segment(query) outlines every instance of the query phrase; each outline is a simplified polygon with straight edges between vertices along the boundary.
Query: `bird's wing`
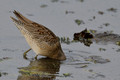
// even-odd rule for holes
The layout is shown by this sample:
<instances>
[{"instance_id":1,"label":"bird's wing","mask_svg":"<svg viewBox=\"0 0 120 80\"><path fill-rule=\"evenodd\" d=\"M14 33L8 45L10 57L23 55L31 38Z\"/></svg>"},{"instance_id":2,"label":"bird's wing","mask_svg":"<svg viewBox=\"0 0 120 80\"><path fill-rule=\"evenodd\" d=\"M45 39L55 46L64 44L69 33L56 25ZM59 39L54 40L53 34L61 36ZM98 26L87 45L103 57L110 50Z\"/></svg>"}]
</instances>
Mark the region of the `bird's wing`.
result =
<instances>
[{"instance_id":1,"label":"bird's wing","mask_svg":"<svg viewBox=\"0 0 120 80\"><path fill-rule=\"evenodd\" d=\"M28 31L31 35L33 39L38 40L38 42L44 41L51 44L55 43L59 41L59 38L49 29L45 27L44 26L34 22L34 23L29 24L25 26L25 29L28 30Z\"/></svg>"},{"instance_id":2,"label":"bird's wing","mask_svg":"<svg viewBox=\"0 0 120 80\"><path fill-rule=\"evenodd\" d=\"M18 28L19 30L20 28L20 31L24 34L29 34L31 38L38 42L42 42L42 41L46 42L51 45L52 44L53 44L59 41L59 38L49 29L42 25L32 21L28 19L18 12L16 11L12 12L15 14L18 19L18 20L12 17L11 18Z\"/></svg>"}]
</instances>

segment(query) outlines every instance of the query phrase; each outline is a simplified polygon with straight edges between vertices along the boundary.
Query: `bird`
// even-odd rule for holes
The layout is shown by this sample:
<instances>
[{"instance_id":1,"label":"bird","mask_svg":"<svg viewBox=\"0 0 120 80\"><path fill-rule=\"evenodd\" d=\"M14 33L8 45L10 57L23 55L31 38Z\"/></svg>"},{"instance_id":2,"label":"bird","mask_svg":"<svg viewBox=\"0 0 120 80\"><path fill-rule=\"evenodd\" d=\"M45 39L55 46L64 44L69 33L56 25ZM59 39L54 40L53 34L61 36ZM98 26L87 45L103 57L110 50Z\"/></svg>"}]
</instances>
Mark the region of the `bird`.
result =
<instances>
[{"instance_id":1,"label":"bird","mask_svg":"<svg viewBox=\"0 0 120 80\"><path fill-rule=\"evenodd\" d=\"M31 20L22 15L21 13L15 10L13 11L14 15L18 18L16 20L15 18L10 16L10 18L11 18L13 22L20 31L25 38L27 42L31 48L36 54L35 58L37 58L38 54L39 55L45 56L52 59L61 60L66 60L66 57L61 47L60 41L59 37L54 34L51 30L46 27Z\"/></svg>"}]
</instances>

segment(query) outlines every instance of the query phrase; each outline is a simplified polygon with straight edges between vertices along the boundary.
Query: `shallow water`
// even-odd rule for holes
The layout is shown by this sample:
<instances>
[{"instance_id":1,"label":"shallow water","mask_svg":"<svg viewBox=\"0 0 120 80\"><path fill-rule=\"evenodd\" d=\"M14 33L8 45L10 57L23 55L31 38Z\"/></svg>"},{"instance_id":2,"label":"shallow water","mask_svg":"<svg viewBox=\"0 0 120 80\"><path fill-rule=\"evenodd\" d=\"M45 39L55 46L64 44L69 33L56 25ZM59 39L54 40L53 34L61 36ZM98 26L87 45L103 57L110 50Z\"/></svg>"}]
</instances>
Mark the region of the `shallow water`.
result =
<instances>
[{"instance_id":1,"label":"shallow water","mask_svg":"<svg viewBox=\"0 0 120 80\"><path fill-rule=\"evenodd\" d=\"M62 37L69 37L71 41L73 38L73 34L77 32L79 32L85 29L85 28L100 31L113 31L113 33L120 35L120 20L119 22L120 16L120 1L118 0L1 0L0 5L0 80L29 80L33 79L38 80L89 80L119 80L120 78L120 63L119 65L120 57L120 50L120 46L117 45L112 43L105 44L93 42L90 47L86 46L82 43L79 42L77 43L66 44L62 43L62 47L64 52L65 52L67 59L66 61L60 61L62 62L46 59L45 59L41 56L39 56L39 60L36 60L38 61L32 59L35 55L33 51L28 52L28 58L31 60L27 60L23 58L23 53L30 48L26 42L24 38L19 31L12 22L9 17L14 16L12 12L13 10L17 10L30 19L44 25L53 31L57 36ZM81 20L84 22L79 25L75 22L76 19ZM109 23L111 25L106 26L105 23Z\"/></svg>"}]
</instances>

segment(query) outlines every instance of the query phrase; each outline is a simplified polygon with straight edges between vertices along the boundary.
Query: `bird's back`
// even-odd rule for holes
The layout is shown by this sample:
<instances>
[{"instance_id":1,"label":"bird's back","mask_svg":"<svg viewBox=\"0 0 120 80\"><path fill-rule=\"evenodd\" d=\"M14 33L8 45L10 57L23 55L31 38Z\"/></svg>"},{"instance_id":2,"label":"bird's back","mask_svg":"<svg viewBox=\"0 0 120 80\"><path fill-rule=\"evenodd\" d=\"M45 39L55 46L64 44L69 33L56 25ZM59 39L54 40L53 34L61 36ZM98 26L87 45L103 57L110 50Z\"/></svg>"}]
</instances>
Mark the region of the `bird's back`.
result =
<instances>
[{"instance_id":1,"label":"bird's back","mask_svg":"<svg viewBox=\"0 0 120 80\"><path fill-rule=\"evenodd\" d=\"M12 17L11 18L17 27L21 32L24 36L26 40L31 47L37 55L38 54L39 54L50 57L53 56L55 56L60 57L56 54L58 53L60 55L62 54L63 55L63 59L65 59L65 56L61 48L60 42L58 37L49 29L42 25L32 21L28 19L18 12L16 11L12 12L16 15L17 19L16 19Z\"/></svg>"}]
</instances>

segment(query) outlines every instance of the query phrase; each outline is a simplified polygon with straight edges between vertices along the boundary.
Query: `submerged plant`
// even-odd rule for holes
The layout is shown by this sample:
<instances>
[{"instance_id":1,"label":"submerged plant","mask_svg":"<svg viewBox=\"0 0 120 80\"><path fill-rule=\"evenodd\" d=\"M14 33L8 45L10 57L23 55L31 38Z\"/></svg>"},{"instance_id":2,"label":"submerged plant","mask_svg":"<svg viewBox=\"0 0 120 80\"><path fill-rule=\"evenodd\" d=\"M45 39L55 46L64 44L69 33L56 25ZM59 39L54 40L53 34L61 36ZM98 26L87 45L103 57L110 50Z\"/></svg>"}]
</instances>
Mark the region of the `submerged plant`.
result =
<instances>
[{"instance_id":1,"label":"submerged plant","mask_svg":"<svg viewBox=\"0 0 120 80\"><path fill-rule=\"evenodd\" d=\"M85 61L89 61L95 63L96 64L97 63L101 63L101 64L110 62L110 60L108 59L104 59L100 56L98 56L92 55L94 56L90 56L86 58L85 57Z\"/></svg>"},{"instance_id":2,"label":"submerged plant","mask_svg":"<svg viewBox=\"0 0 120 80\"><path fill-rule=\"evenodd\" d=\"M70 44L71 42L69 38L70 37L61 37L60 39L62 44L63 43Z\"/></svg>"},{"instance_id":3,"label":"submerged plant","mask_svg":"<svg viewBox=\"0 0 120 80\"><path fill-rule=\"evenodd\" d=\"M120 46L120 41L118 41L117 40L116 45Z\"/></svg>"},{"instance_id":4,"label":"submerged plant","mask_svg":"<svg viewBox=\"0 0 120 80\"><path fill-rule=\"evenodd\" d=\"M99 48L99 51L106 51L106 49L104 48Z\"/></svg>"},{"instance_id":5,"label":"submerged plant","mask_svg":"<svg viewBox=\"0 0 120 80\"><path fill-rule=\"evenodd\" d=\"M39 7L44 8L48 6L49 5L43 4Z\"/></svg>"},{"instance_id":6,"label":"submerged plant","mask_svg":"<svg viewBox=\"0 0 120 80\"><path fill-rule=\"evenodd\" d=\"M69 77L73 74L69 73L63 73L63 76L65 77Z\"/></svg>"},{"instance_id":7,"label":"submerged plant","mask_svg":"<svg viewBox=\"0 0 120 80\"><path fill-rule=\"evenodd\" d=\"M115 8L110 8L106 10L112 12L117 12L117 9Z\"/></svg>"},{"instance_id":8,"label":"submerged plant","mask_svg":"<svg viewBox=\"0 0 120 80\"><path fill-rule=\"evenodd\" d=\"M2 57L4 58L0 58L0 62L5 60L12 59L9 57Z\"/></svg>"},{"instance_id":9,"label":"submerged plant","mask_svg":"<svg viewBox=\"0 0 120 80\"><path fill-rule=\"evenodd\" d=\"M75 22L77 25L85 24L83 20L76 19Z\"/></svg>"}]
</instances>

